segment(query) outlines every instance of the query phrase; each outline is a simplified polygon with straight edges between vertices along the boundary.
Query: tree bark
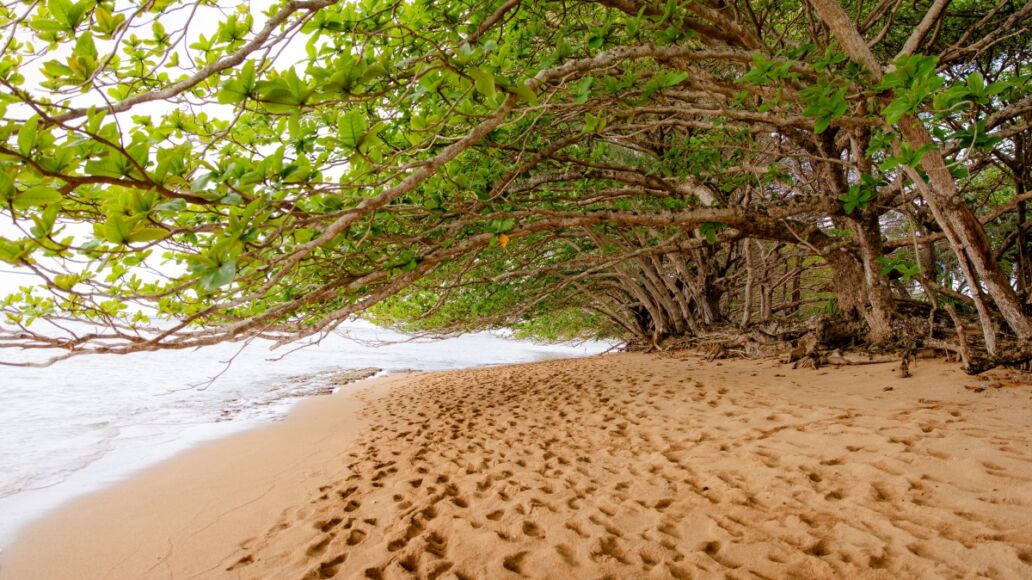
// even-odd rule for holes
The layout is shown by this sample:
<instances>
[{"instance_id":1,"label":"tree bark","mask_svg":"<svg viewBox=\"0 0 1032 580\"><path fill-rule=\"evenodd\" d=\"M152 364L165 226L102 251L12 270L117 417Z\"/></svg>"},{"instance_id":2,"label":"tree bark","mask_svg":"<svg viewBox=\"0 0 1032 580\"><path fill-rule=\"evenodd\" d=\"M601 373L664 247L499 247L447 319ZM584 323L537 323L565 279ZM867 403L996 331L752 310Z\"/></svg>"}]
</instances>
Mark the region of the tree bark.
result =
<instances>
[{"instance_id":1,"label":"tree bark","mask_svg":"<svg viewBox=\"0 0 1032 580\"><path fill-rule=\"evenodd\" d=\"M966 256L973 269L968 280L973 292L978 292L980 283L972 274L977 274L986 287L1004 319L1015 333L1022 345L1032 341L1032 321L1026 316L1006 275L995 261L985 232L978 220L957 193L955 182L938 147L934 143L923 124L912 114L901 119L898 124L902 136L916 149L929 145L933 148L921 158L921 165L929 177L928 187L922 188L922 193L944 230L953 230L950 242L958 256ZM882 77L881 66L837 0L809 0L812 6L843 48L848 57L866 67L875 82ZM986 327L983 319L983 331L990 343L993 330Z\"/></svg>"},{"instance_id":2,"label":"tree bark","mask_svg":"<svg viewBox=\"0 0 1032 580\"><path fill-rule=\"evenodd\" d=\"M791 289L790 302L797 305L801 303L802 297L801 289L802 267L802 258L797 255L795 259L795 263L791 279ZM799 310L798 306L788 314L796 314Z\"/></svg>"},{"instance_id":3,"label":"tree bark","mask_svg":"<svg viewBox=\"0 0 1032 580\"><path fill-rule=\"evenodd\" d=\"M743 296L743 309L741 321L741 326L744 327L748 326L751 316L753 297L754 270L753 259L753 241L750 239L744 239L741 243L744 248L743 252L746 270L746 281Z\"/></svg>"},{"instance_id":4,"label":"tree bark","mask_svg":"<svg viewBox=\"0 0 1032 580\"><path fill-rule=\"evenodd\" d=\"M882 275L875 261L881 254L882 240L877 215L873 216L864 216L859 220L850 220L860 248L864 280L864 291L867 304L862 313L869 327L869 340L874 344L884 343L892 337L892 315L894 311L892 298L887 278Z\"/></svg>"}]
</instances>

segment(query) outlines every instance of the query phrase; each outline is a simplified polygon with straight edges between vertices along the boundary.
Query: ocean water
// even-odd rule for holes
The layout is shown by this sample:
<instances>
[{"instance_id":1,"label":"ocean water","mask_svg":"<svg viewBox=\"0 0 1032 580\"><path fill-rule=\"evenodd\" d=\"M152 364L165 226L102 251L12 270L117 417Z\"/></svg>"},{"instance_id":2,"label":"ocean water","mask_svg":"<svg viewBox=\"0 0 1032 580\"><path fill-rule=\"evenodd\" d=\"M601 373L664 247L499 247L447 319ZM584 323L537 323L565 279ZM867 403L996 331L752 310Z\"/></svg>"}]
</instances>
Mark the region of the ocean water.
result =
<instances>
[{"instance_id":1,"label":"ocean water","mask_svg":"<svg viewBox=\"0 0 1032 580\"><path fill-rule=\"evenodd\" d=\"M137 353L124 356L87 356L70 359L46 368L0 367L0 550L19 527L72 498L124 479L132 473L201 442L283 417L299 399L326 391L325 378L336 371L372 367L388 372L402 370L440 370L590 355L609 349L608 344L540 345L483 333L435 341L415 341L360 321L342 328L319 344L295 351L280 360L281 352L268 350L268 343L256 341L241 350L241 344L224 344L191 351ZM12 353L0 352L8 360Z\"/></svg>"}]
</instances>

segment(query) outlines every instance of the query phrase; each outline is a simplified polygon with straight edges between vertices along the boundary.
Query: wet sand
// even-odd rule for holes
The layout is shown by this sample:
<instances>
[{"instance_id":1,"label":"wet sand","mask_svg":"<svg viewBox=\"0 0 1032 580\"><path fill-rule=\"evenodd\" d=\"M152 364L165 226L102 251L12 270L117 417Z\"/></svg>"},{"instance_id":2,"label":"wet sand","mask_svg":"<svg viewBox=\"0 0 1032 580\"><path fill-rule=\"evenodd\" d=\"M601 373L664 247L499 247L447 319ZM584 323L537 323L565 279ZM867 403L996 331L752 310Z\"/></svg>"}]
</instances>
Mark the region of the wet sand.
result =
<instances>
[{"instance_id":1,"label":"wet sand","mask_svg":"<svg viewBox=\"0 0 1032 580\"><path fill-rule=\"evenodd\" d=\"M193 449L124 483L74 502L29 528L0 559L0 578L288 578L845 578L1032 577L1032 390L1025 384L995 388L940 361L919 360L910 379L898 379L891 364L795 371L771 361L708 362L689 354L620 354L582 359L395 377L357 383L336 395L308 400L281 423Z\"/></svg>"}]
</instances>

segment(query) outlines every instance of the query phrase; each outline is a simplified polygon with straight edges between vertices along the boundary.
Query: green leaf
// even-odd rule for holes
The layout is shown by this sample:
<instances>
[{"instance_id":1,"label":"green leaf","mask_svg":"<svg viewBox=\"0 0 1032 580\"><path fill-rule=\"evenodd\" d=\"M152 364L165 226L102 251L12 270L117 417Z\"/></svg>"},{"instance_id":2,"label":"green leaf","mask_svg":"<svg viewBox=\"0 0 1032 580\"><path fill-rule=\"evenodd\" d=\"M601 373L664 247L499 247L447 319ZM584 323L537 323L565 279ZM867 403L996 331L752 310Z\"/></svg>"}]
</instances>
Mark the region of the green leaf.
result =
<instances>
[{"instance_id":1,"label":"green leaf","mask_svg":"<svg viewBox=\"0 0 1032 580\"><path fill-rule=\"evenodd\" d=\"M112 36L125 19L125 15L120 13L116 15L113 14L103 6L98 6L94 11L94 20L98 29L106 35Z\"/></svg>"},{"instance_id":2,"label":"green leaf","mask_svg":"<svg viewBox=\"0 0 1032 580\"><path fill-rule=\"evenodd\" d=\"M13 203L16 209L27 209L33 207L37 207L59 202L62 200L62 196L58 190L52 187L46 186L36 186L20 193L15 196Z\"/></svg>"},{"instance_id":3,"label":"green leaf","mask_svg":"<svg viewBox=\"0 0 1032 580\"><path fill-rule=\"evenodd\" d=\"M198 279L198 283L201 288L209 291L213 291L232 282L236 274L236 260L230 260L218 266L206 268Z\"/></svg>"},{"instance_id":4,"label":"green leaf","mask_svg":"<svg viewBox=\"0 0 1032 580\"><path fill-rule=\"evenodd\" d=\"M815 132L821 133L827 129L833 120L844 115L848 107L845 96L847 91L847 87L834 84L827 78L822 77L819 82L804 89L800 93L807 106L803 112L804 116L816 118L815 123Z\"/></svg>"},{"instance_id":5,"label":"green leaf","mask_svg":"<svg viewBox=\"0 0 1032 580\"><path fill-rule=\"evenodd\" d=\"M919 55L912 55L899 57L893 62L894 69L883 78L877 89L881 91L892 89L895 94L894 100L881 112L889 123L895 123L911 111L916 111L926 99L937 91L944 83L944 79L936 74L936 65L938 61L936 57Z\"/></svg>"},{"instance_id":6,"label":"green leaf","mask_svg":"<svg viewBox=\"0 0 1032 580\"><path fill-rule=\"evenodd\" d=\"M0 260L9 263L17 265L20 261L31 253L31 247L23 241L12 241L0 236Z\"/></svg>"},{"instance_id":7,"label":"green leaf","mask_svg":"<svg viewBox=\"0 0 1032 580\"><path fill-rule=\"evenodd\" d=\"M69 290L77 284L80 280L78 275L70 274L62 274L54 277L53 282L55 286L64 290Z\"/></svg>"},{"instance_id":8,"label":"green leaf","mask_svg":"<svg viewBox=\"0 0 1032 580\"><path fill-rule=\"evenodd\" d=\"M467 72L474 80L476 90L482 94L489 100L494 100L496 93L496 88L494 76L490 73L479 68L472 68Z\"/></svg>"},{"instance_id":9,"label":"green leaf","mask_svg":"<svg viewBox=\"0 0 1032 580\"><path fill-rule=\"evenodd\" d=\"M219 199L220 203L228 205L242 205L244 200L237 192L231 192Z\"/></svg>"},{"instance_id":10,"label":"green leaf","mask_svg":"<svg viewBox=\"0 0 1032 580\"><path fill-rule=\"evenodd\" d=\"M498 220L498 219L490 221L487 228L488 232L498 234L509 232L515 227L515 219L511 218L506 218L508 219Z\"/></svg>"},{"instance_id":11,"label":"green leaf","mask_svg":"<svg viewBox=\"0 0 1032 580\"><path fill-rule=\"evenodd\" d=\"M897 98L883 109L882 114L887 121L893 124L897 122L910 112L911 108L909 103L903 98Z\"/></svg>"},{"instance_id":12,"label":"green leaf","mask_svg":"<svg viewBox=\"0 0 1032 580\"><path fill-rule=\"evenodd\" d=\"M850 186L848 193L843 195L839 198L843 203L843 209L848 214L852 214L854 210L859 209L863 210L867 208L871 202L877 198L878 192L878 188L885 185L884 181L875 178L867 174L861 176L861 182Z\"/></svg>"},{"instance_id":13,"label":"green leaf","mask_svg":"<svg viewBox=\"0 0 1032 580\"><path fill-rule=\"evenodd\" d=\"M716 237L718 232L725 227L723 224L714 222L705 222L701 224L699 229L708 244L712 244L716 243Z\"/></svg>"},{"instance_id":14,"label":"green leaf","mask_svg":"<svg viewBox=\"0 0 1032 580\"><path fill-rule=\"evenodd\" d=\"M253 61L248 61L240 71L236 77L225 81L217 97L219 102L223 104L234 104L256 96L256 74Z\"/></svg>"},{"instance_id":15,"label":"green leaf","mask_svg":"<svg viewBox=\"0 0 1032 580\"><path fill-rule=\"evenodd\" d=\"M905 256L883 256L874 260L881 265L881 275L888 276L894 271L899 272L904 283L909 282L912 277L920 273L920 267Z\"/></svg>"},{"instance_id":16,"label":"green leaf","mask_svg":"<svg viewBox=\"0 0 1032 580\"><path fill-rule=\"evenodd\" d=\"M31 27L38 32L49 33L56 33L65 31L67 27L64 23L55 19L35 18L30 21Z\"/></svg>"},{"instance_id":17,"label":"green leaf","mask_svg":"<svg viewBox=\"0 0 1032 580\"><path fill-rule=\"evenodd\" d=\"M121 215L115 214L109 214L106 221L100 229L101 237L112 243L119 244L124 244L129 238L129 224Z\"/></svg>"},{"instance_id":18,"label":"green leaf","mask_svg":"<svg viewBox=\"0 0 1032 580\"><path fill-rule=\"evenodd\" d=\"M586 103L591 93L591 88L594 82L594 77L589 76L581 79L572 85L572 91L575 96L574 101L577 104L581 104Z\"/></svg>"},{"instance_id":19,"label":"green leaf","mask_svg":"<svg viewBox=\"0 0 1032 580\"><path fill-rule=\"evenodd\" d=\"M368 130L366 116L363 112L355 110L342 115L338 119L338 138L344 147L354 149L358 148Z\"/></svg>"},{"instance_id":20,"label":"green leaf","mask_svg":"<svg viewBox=\"0 0 1032 580\"><path fill-rule=\"evenodd\" d=\"M994 96L999 94L1008 88L1008 83L997 81L989 84L985 91L985 96Z\"/></svg>"},{"instance_id":21,"label":"green leaf","mask_svg":"<svg viewBox=\"0 0 1032 580\"><path fill-rule=\"evenodd\" d=\"M302 136L302 129L300 123L300 110L295 110L288 118L288 129L291 139L296 141Z\"/></svg>"},{"instance_id":22,"label":"green leaf","mask_svg":"<svg viewBox=\"0 0 1032 580\"><path fill-rule=\"evenodd\" d=\"M642 97L646 99L650 97L658 91L676 86L689 77L688 73L681 71L676 71L662 70L653 75L644 85Z\"/></svg>"},{"instance_id":23,"label":"green leaf","mask_svg":"<svg viewBox=\"0 0 1032 580\"><path fill-rule=\"evenodd\" d=\"M748 72L738 79L738 82L743 83L757 85L761 85L769 81L768 72L772 64L772 62L759 52L753 54L752 60L754 65Z\"/></svg>"},{"instance_id":24,"label":"green leaf","mask_svg":"<svg viewBox=\"0 0 1032 580\"><path fill-rule=\"evenodd\" d=\"M967 81L968 88L970 92L976 95L981 95L985 87L984 76L978 71L974 71L968 76Z\"/></svg>"},{"instance_id":25,"label":"green leaf","mask_svg":"<svg viewBox=\"0 0 1032 580\"><path fill-rule=\"evenodd\" d=\"M73 20L70 13L72 8L72 3L68 0L49 0L47 7L52 16L65 27L69 29L73 27Z\"/></svg>"},{"instance_id":26,"label":"green leaf","mask_svg":"<svg viewBox=\"0 0 1032 580\"><path fill-rule=\"evenodd\" d=\"M78 56L90 57L90 58L95 59L99 56L92 35L87 33L88 34L83 34L78 37L73 53Z\"/></svg>"},{"instance_id":27,"label":"green leaf","mask_svg":"<svg viewBox=\"0 0 1032 580\"><path fill-rule=\"evenodd\" d=\"M538 98L534 90L524 83L522 82L517 82L511 87L512 92L531 105L537 104Z\"/></svg>"},{"instance_id":28,"label":"green leaf","mask_svg":"<svg viewBox=\"0 0 1032 580\"><path fill-rule=\"evenodd\" d=\"M58 204L52 204L38 215L33 215L32 218L35 225L31 231L32 235L37 238L43 238L51 235L55 224L60 207Z\"/></svg>"},{"instance_id":29,"label":"green leaf","mask_svg":"<svg viewBox=\"0 0 1032 580\"><path fill-rule=\"evenodd\" d=\"M22 155L27 156L31 153L37 143L37 138L38 116L33 116L26 121L19 130L18 137L18 143L19 151Z\"/></svg>"},{"instance_id":30,"label":"green leaf","mask_svg":"<svg viewBox=\"0 0 1032 580\"><path fill-rule=\"evenodd\" d=\"M128 242L148 242L158 240L165 238L169 233L165 230L160 228L144 227L133 231L128 237Z\"/></svg>"},{"instance_id":31,"label":"green leaf","mask_svg":"<svg viewBox=\"0 0 1032 580\"><path fill-rule=\"evenodd\" d=\"M592 133L600 131L606 127L607 123L606 118L596 116L590 112L585 115L584 128L584 133Z\"/></svg>"},{"instance_id":32,"label":"green leaf","mask_svg":"<svg viewBox=\"0 0 1032 580\"><path fill-rule=\"evenodd\" d=\"M255 86L255 91L270 112L279 113L290 113L299 107L305 104L314 91L302 81L292 67L280 76L270 80L257 82Z\"/></svg>"},{"instance_id":33,"label":"green leaf","mask_svg":"<svg viewBox=\"0 0 1032 580\"><path fill-rule=\"evenodd\" d=\"M940 110L948 109L969 96L969 91L966 86L957 84L944 91L936 94L933 100L933 107Z\"/></svg>"},{"instance_id":34,"label":"green leaf","mask_svg":"<svg viewBox=\"0 0 1032 580\"><path fill-rule=\"evenodd\" d=\"M8 201L16 195L16 191L14 182L10 175L3 171L0 171L0 204L6 205Z\"/></svg>"},{"instance_id":35,"label":"green leaf","mask_svg":"<svg viewBox=\"0 0 1032 580\"><path fill-rule=\"evenodd\" d=\"M186 204L184 200L180 198L176 198L161 203L152 208L156 211L169 212L178 212L186 209Z\"/></svg>"}]
</instances>

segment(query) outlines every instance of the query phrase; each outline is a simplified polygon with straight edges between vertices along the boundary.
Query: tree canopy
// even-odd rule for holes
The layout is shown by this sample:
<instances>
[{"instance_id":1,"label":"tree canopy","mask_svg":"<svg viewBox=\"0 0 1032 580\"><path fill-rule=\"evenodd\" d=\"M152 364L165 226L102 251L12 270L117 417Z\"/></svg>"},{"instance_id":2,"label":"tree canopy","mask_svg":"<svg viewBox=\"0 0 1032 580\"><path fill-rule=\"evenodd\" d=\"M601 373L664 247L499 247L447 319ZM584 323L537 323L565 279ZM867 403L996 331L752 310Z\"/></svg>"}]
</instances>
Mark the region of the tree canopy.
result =
<instances>
[{"instance_id":1,"label":"tree canopy","mask_svg":"<svg viewBox=\"0 0 1032 580\"><path fill-rule=\"evenodd\" d=\"M1026 209L1032 183L1029 121L1032 117L1032 4L1005 0L710 1L582 0L297 0L286 2L47 0L1 5L0 162L0 260L33 274L35 282L3 300L0 347L64 349L67 354L185 348L258 336L282 343L319 336L354 316L434 334L504 327L548 339L606 336L654 346L674 338L704 337L720 329L795 339L817 328L822 343L841 342L829 324L846 324L851 341L908 348L931 346L957 351L972 370L1032 357L1031 276Z\"/></svg>"}]
</instances>

